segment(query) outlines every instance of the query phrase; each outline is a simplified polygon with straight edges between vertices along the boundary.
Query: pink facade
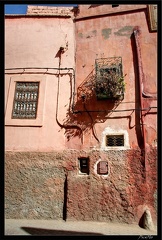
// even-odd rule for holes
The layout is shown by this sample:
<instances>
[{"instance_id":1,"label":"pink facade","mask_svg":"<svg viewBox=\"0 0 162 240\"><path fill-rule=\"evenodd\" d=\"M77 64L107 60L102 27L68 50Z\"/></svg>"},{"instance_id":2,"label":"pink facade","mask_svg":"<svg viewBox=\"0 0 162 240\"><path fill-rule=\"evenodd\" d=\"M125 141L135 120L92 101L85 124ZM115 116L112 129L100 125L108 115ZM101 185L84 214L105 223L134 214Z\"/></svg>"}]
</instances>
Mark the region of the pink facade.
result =
<instances>
[{"instance_id":1,"label":"pink facade","mask_svg":"<svg viewBox=\"0 0 162 240\"><path fill-rule=\"evenodd\" d=\"M154 97L143 99L144 108L155 107L149 113L156 112L156 108L157 104L155 95L157 90L157 57L156 53L157 49L157 32L149 33L148 20L146 17L146 5L134 6L120 6L116 9L121 10L121 14L112 14L116 8L114 10L110 4L105 10L104 6L96 7L96 11L88 5L82 6L81 7L79 15L76 19L76 64L77 86L82 88L78 94L78 103L80 99L83 91L87 94L82 82L85 81L95 68L95 59L115 57L121 56L122 58L123 73L125 75L125 91L124 100L117 104L116 109L110 101L97 101L95 97L86 102L87 109L91 111L104 110L121 110L121 112L112 112L110 118L107 118L111 114L101 112L99 111L92 114L95 123L99 123L101 118L103 124L96 124L96 132L100 140L100 134L108 125L115 129L119 127L128 131L130 148L138 147L138 143L137 128L139 128L136 123L136 111L123 111L125 110L138 108L139 100L140 96L138 86L137 65L135 40L133 34L134 27L139 26L141 32L139 38L141 54L141 59L143 70L143 76L142 80L143 88L143 92L150 96L151 95ZM157 138L156 133L157 126L156 123L156 115L146 114L145 120L146 124L146 141L149 145L153 145ZM78 110L83 109L83 104L78 104ZM95 138L91 144L93 147L96 143ZM119 117L121 117L121 121L119 125ZM135 12L136 8L138 8L138 12ZM87 80L87 82L91 82L91 80ZM85 117L88 115L85 112ZM147 109L145 113L149 112ZM88 17L92 15L91 14L95 16ZM129 11L125 13L126 10Z\"/></svg>"},{"instance_id":2,"label":"pink facade","mask_svg":"<svg viewBox=\"0 0 162 240\"><path fill-rule=\"evenodd\" d=\"M71 219L94 220L105 221L109 220L129 222L138 222L146 208L150 209L155 225L156 223L156 196L157 118L157 29L151 29L151 16L148 5L121 5L114 7L110 5L79 5L78 9L74 8L58 8L30 7L26 16L5 16L5 139L6 161L6 217L13 217L14 213L10 191L14 186L10 183L14 180L20 188L21 197L14 203L20 206L20 215L16 215L16 218L57 218L62 217ZM120 57L125 88L124 97L117 99L107 99L97 100L96 95L96 79L98 62L108 61ZM39 82L39 93L37 115L35 119L13 119L12 114L16 82ZM50 207L46 206L46 212L54 211L53 216L37 211L35 206L39 205L39 197L42 186L44 186L45 196L50 198L49 203L54 202ZM27 194L24 187L24 177L21 183L19 177L12 179L11 175L20 176L19 168L30 176L26 182L30 187L30 192L28 196L32 196L32 203L30 207L24 198ZM108 136L123 136L123 144L110 146L106 143ZM36 169L37 174L44 185L39 186L35 183L28 183L29 179L34 177L32 168ZM89 171L87 175L82 173L80 158L88 160ZM108 169L105 173L99 172L98 166L107 163ZM43 175L43 168L51 171L49 176ZM33 193L35 188L39 193ZM115 208L115 214L111 211Z\"/></svg>"},{"instance_id":3,"label":"pink facade","mask_svg":"<svg viewBox=\"0 0 162 240\"><path fill-rule=\"evenodd\" d=\"M20 17L10 16L6 18L5 33L6 47L5 68L12 68L12 70L8 70L6 76L6 98L5 109L7 114L6 117L7 124L5 132L6 138L6 150L29 151L48 151L65 149L65 140L63 131L56 122L56 106L58 82L58 78L56 77L59 71L59 58L57 54L61 46L66 47L67 45L67 50L64 54L61 60L61 68L74 68L74 27L71 17L56 17L52 18L48 17L40 17L22 16ZM37 105L41 110L42 121L41 126L37 127L37 123L33 123L33 127L26 126L26 121L30 120L19 120L23 128L16 123L16 119L9 121L11 117L11 109L8 113L8 108L13 106L13 94L11 99L9 99L10 95L9 88L11 84L15 82L19 76L20 81L22 76L29 80L36 76L40 80L44 78L42 87L44 91L43 99L39 99L42 103ZM58 105L60 110L58 112L58 120L61 122L65 118L68 107L70 86L69 82L71 71L66 70L59 72L63 75L60 82L60 93ZM31 69L25 71L22 69L31 67ZM47 70L47 68L56 68L53 70ZM14 68L23 68L19 70L15 70ZM39 69L34 69L34 67L41 68Z\"/></svg>"}]
</instances>

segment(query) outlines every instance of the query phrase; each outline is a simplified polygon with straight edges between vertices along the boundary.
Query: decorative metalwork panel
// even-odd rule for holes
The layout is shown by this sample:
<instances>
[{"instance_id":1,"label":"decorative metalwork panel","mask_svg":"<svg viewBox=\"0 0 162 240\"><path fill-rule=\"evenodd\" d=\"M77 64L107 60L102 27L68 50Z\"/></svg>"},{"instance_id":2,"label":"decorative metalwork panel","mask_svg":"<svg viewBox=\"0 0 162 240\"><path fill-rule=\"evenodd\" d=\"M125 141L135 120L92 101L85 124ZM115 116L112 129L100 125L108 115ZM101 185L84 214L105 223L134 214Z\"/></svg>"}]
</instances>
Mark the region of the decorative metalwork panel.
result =
<instances>
[{"instance_id":1,"label":"decorative metalwork panel","mask_svg":"<svg viewBox=\"0 0 162 240\"><path fill-rule=\"evenodd\" d=\"M106 58L96 59L96 95L98 99L117 99L124 95L124 80L122 72L122 61L121 57L112 57L110 58Z\"/></svg>"},{"instance_id":2,"label":"decorative metalwork panel","mask_svg":"<svg viewBox=\"0 0 162 240\"><path fill-rule=\"evenodd\" d=\"M35 119L37 114L37 109L39 90L39 82L16 82L15 94L14 99L12 115L12 118L19 119Z\"/></svg>"},{"instance_id":3,"label":"decorative metalwork panel","mask_svg":"<svg viewBox=\"0 0 162 240\"><path fill-rule=\"evenodd\" d=\"M110 147L115 146L124 146L124 135L107 135L106 138L106 146L112 146Z\"/></svg>"},{"instance_id":4,"label":"decorative metalwork panel","mask_svg":"<svg viewBox=\"0 0 162 240\"><path fill-rule=\"evenodd\" d=\"M122 58L120 57L111 57L107 58L103 58L97 59L95 60L96 64L96 70L97 72L100 68L109 67L114 68L112 67L118 68L121 63L122 65Z\"/></svg>"}]
</instances>

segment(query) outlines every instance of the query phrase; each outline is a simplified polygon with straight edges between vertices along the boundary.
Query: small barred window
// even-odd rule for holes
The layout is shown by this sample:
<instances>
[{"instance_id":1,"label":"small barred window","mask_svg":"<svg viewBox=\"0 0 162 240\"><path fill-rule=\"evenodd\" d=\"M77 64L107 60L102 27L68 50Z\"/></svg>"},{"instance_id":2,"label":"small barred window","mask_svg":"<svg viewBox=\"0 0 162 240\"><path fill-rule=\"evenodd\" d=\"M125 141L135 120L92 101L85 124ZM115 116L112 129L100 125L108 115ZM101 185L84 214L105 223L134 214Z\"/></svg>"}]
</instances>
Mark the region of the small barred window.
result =
<instances>
[{"instance_id":1,"label":"small barred window","mask_svg":"<svg viewBox=\"0 0 162 240\"><path fill-rule=\"evenodd\" d=\"M12 118L15 119L36 119L37 113L38 98L39 92L39 82L16 82L15 94L14 99L13 105Z\"/></svg>"},{"instance_id":2,"label":"small barred window","mask_svg":"<svg viewBox=\"0 0 162 240\"><path fill-rule=\"evenodd\" d=\"M110 147L117 146L124 146L124 135L106 135L106 146Z\"/></svg>"}]
</instances>

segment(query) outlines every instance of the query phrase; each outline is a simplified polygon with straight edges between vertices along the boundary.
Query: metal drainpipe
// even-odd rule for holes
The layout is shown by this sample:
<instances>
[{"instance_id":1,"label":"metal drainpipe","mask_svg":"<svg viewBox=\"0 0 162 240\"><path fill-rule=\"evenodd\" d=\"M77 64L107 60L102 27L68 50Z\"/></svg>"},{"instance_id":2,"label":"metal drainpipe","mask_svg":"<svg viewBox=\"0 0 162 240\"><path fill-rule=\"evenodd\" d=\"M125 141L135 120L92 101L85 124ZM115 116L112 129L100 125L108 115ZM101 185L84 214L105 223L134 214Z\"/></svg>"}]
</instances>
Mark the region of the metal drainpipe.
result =
<instances>
[{"instance_id":1,"label":"metal drainpipe","mask_svg":"<svg viewBox=\"0 0 162 240\"><path fill-rule=\"evenodd\" d=\"M143 101L142 92L143 76L144 78L143 69L141 55L140 41L139 40L140 31L139 27L135 27L133 31L136 45L138 66L139 74L139 83L140 99L140 107L142 110L143 106ZM141 110L141 123L142 127L143 143L143 147L142 151L143 161L144 166L146 169L146 138L144 122L144 116Z\"/></svg>"}]
</instances>

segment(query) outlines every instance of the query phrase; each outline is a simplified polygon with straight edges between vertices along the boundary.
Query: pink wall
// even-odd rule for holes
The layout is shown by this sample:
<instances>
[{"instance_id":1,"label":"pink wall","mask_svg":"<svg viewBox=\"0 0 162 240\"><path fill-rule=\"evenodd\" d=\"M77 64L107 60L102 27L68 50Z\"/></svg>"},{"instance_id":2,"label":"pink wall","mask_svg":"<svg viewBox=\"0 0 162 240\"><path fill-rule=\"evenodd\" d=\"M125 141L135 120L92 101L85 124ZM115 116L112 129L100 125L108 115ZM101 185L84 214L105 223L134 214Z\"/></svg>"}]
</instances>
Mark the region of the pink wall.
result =
<instances>
[{"instance_id":1,"label":"pink wall","mask_svg":"<svg viewBox=\"0 0 162 240\"><path fill-rule=\"evenodd\" d=\"M140 36L141 57L143 66L143 71L144 75L143 82L143 90L148 94L152 94L156 95L157 89L157 32L149 32L149 20L147 16L148 12L146 5L119 5L119 7L114 8L110 5L103 6L81 5L79 14L76 18L76 77L77 75L76 82L77 87L81 87L84 80L85 82L89 75L95 68L95 59L102 58L117 57L122 56L123 74L127 74L125 77L126 88L124 98L118 106L114 109L118 110L139 108L139 99L138 76L136 49L133 34L134 27L139 26L141 31ZM99 113L91 113L93 119L96 123L95 128L98 139L101 139L101 134L107 126L117 129L119 128L128 130L130 147L138 147L139 143L138 136L137 137L140 127L138 122L137 124L137 114L131 111L112 113L111 118L107 118L106 114ZM146 133L146 141L149 145L153 145L157 138L156 133L157 126L156 123L156 116L157 108L149 110L152 114L145 115ZM98 101L94 98L86 102L86 106L88 110L103 110L112 109L110 101ZM84 110L81 95L84 91L78 92L76 99L77 102L75 110ZM147 108L151 106L156 108L157 104L156 99L144 99L144 107ZM85 137L86 145L93 146L98 144L95 138L90 140L88 133ZM87 113L83 113L82 118L88 118ZM119 14L114 12L122 12ZM102 124L100 123L102 117Z\"/></svg>"},{"instance_id":2,"label":"pink wall","mask_svg":"<svg viewBox=\"0 0 162 240\"><path fill-rule=\"evenodd\" d=\"M59 68L59 60L57 54L61 46L66 47L67 48L61 59L61 68L74 68L74 26L71 18L58 17L56 18L22 17L6 17L5 24L5 68L13 68L40 67ZM45 87L45 94L41 103L39 99L38 107L43 108L43 123L41 127L35 126L36 127L18 126L13 119L11 124L6 126L5 131L5 144L6 150L35 151L51 151L55 149L61 150L65 148L65 142L64 131L56 122L56 111L57 97L58 77L55 75L58 74L58 70L49 70L47 74L47 69L37 70L35 69L27 70L22 74L23 70L14 70L6 71L5 82L5 105L6 117L5 121L8 121L11 116L10 107L12 110L13 99L9 100L10 90L9 88L16 77L20 80L25 77L31 81L36 74L40 80L44 77L46 82ZM58 119L62 124L69 106L70 86L70 81L72 70L66 70L59 73L63 74L60 79L60 88L58 104Z\"/></svg>"},{"instance_id":3,"label":"pink wall","mask_svg":"<svg viewBox=\"0 0 162 240\"><path fill-rule=\"evenodd\" d=\"M37 8L28 12L28 16L6 16L5 21L5 142L6 157L5 172L6 214L7 218L65 218L65 210L68 219L82 220L134 222L138 223L146 207L150 209L154 221L156 224L157 208L157 150L156 146L157 138L157 109L153 108L144 117L147 150L145 154L145 162L143 157L141 121L139 111L121 111L140 107L139 100L138 72L135 40L132 35L135 26L139 26L141 31L139 38L143 71L143 92L147 95L155 96L152 98L143 98L143 108L157 107L156 93L157 89L157 32L149 32L146 5L120 5L114 9L111 5L79 5L79 11L75 19L70 15L52 16L52 9L49 17L46 8L42 10ZM92 89L84 87L84 81L89 81L95 72L95 59L113 57L121 56L126 85L125 97L116 106L109 100L96 100L96 95L90 95ZM38 118L34 120L18 119L12 119L11 116L15 86L15 81L32 81L40 81L40 97L38 101ZM124 133L126 146L109 149L105 149L105 134L115 133ZM79 157L89 157L89 175L80 174ZM104 161L108 163L108 174L104 175L97 174L97 163ZM63 45L65 52L59 55L59 50ZM82 93L87 93L84 103L81 97ZM122 112L105 112L114 109ZM62 70L58 71L59 66ZM29 67L34 69L25 69ZM38 67L42 69L33 68Z\"/></svg>"},{"instance_id":4,"label":"pink wall","mask_svg":"<svg viewBox=\"0 0 162 240\"><path fill-rule=\"evenodd\" d=\"M80 12L76 19L74 24L71 17L57 17L53 18L43 17L6 17L5 24L5 68L24 67L49 67L59 68L59 60L57 54L61 46L67 48L61 57L61 68L75 68L74 55L76 60L76 73L75 78L70 77L67 70L61 72L65 74L60 78L60 86L58 115L60 126L56 122L57 89L58 83L57 70L52 70L51 74L43 73L47 70L30 70L30 74L25 71L22 75L27 75L29 80L36 74L45 76L46 80L43 115L43 123L41 127L20 127L15 124L7 125L5 131L6 150L37 151L51 151L57 149L64 149L68 148L81 149L87 149L95 147L100 148L102 143L102 134L105 128L120 129L127 130L129 134L129 142L130 148L134 147L138 147L140 140L137 139L137 132L141 128L136 122L137 117L135 112L130 111L111 113L111 117L105 114L99 112L91 113L91 117L85 112L81 114L74 115L69 112L68 108L72 99L71 88L76 84L75 94L74 111L78 110L85 111L82 101L78 93L78 89L87 77L95 67L95 59L118 56L122 56L123 73L128 75L125 76L126 88L124 99L115 109L117 110L138 108L138 104L139 100L137 84L138 79L135 58L135 47L132 35L134 26L139 26L141 30L140 40L141 50L141 54L144 76L144 89L148 94L156 93L157 86L157 58L156 54L157 44L157 32L149 32L146 5L140 5L139 10L137 5L131 6L121 6L114 8L108 4L106 9L103 5L96 7L91 7L91 5L80 5ZM152 146L156 140L156 114L150 114L145 117L147 143ZM21 70L18 71L14 70L15 74L13 75L13 71L6 71L5 108L8 113L6 119L10 117L10 113L7 107L12 106L12 101L8 101L10 82L14 81L14 75L21 76ZM113 104L107 101L97 101L95 97L90 101L85 103L88 110L101 110L114 109ZM145 105L147 109L150 106L156 107L156 100L150 99ZM102 16L85 19L82 17L102 15ZM92 129L93 123L96 131L96 136L94 136ZM123 14L111 14L116 11L117 12L121 11ZM79 127L81 129L79 134L76 134ZM155 108L149 112L156 112ZM61 124L66 128L60 128ZM73 74L72 69L69 73Z\"/></svg>"}]
</instances>

